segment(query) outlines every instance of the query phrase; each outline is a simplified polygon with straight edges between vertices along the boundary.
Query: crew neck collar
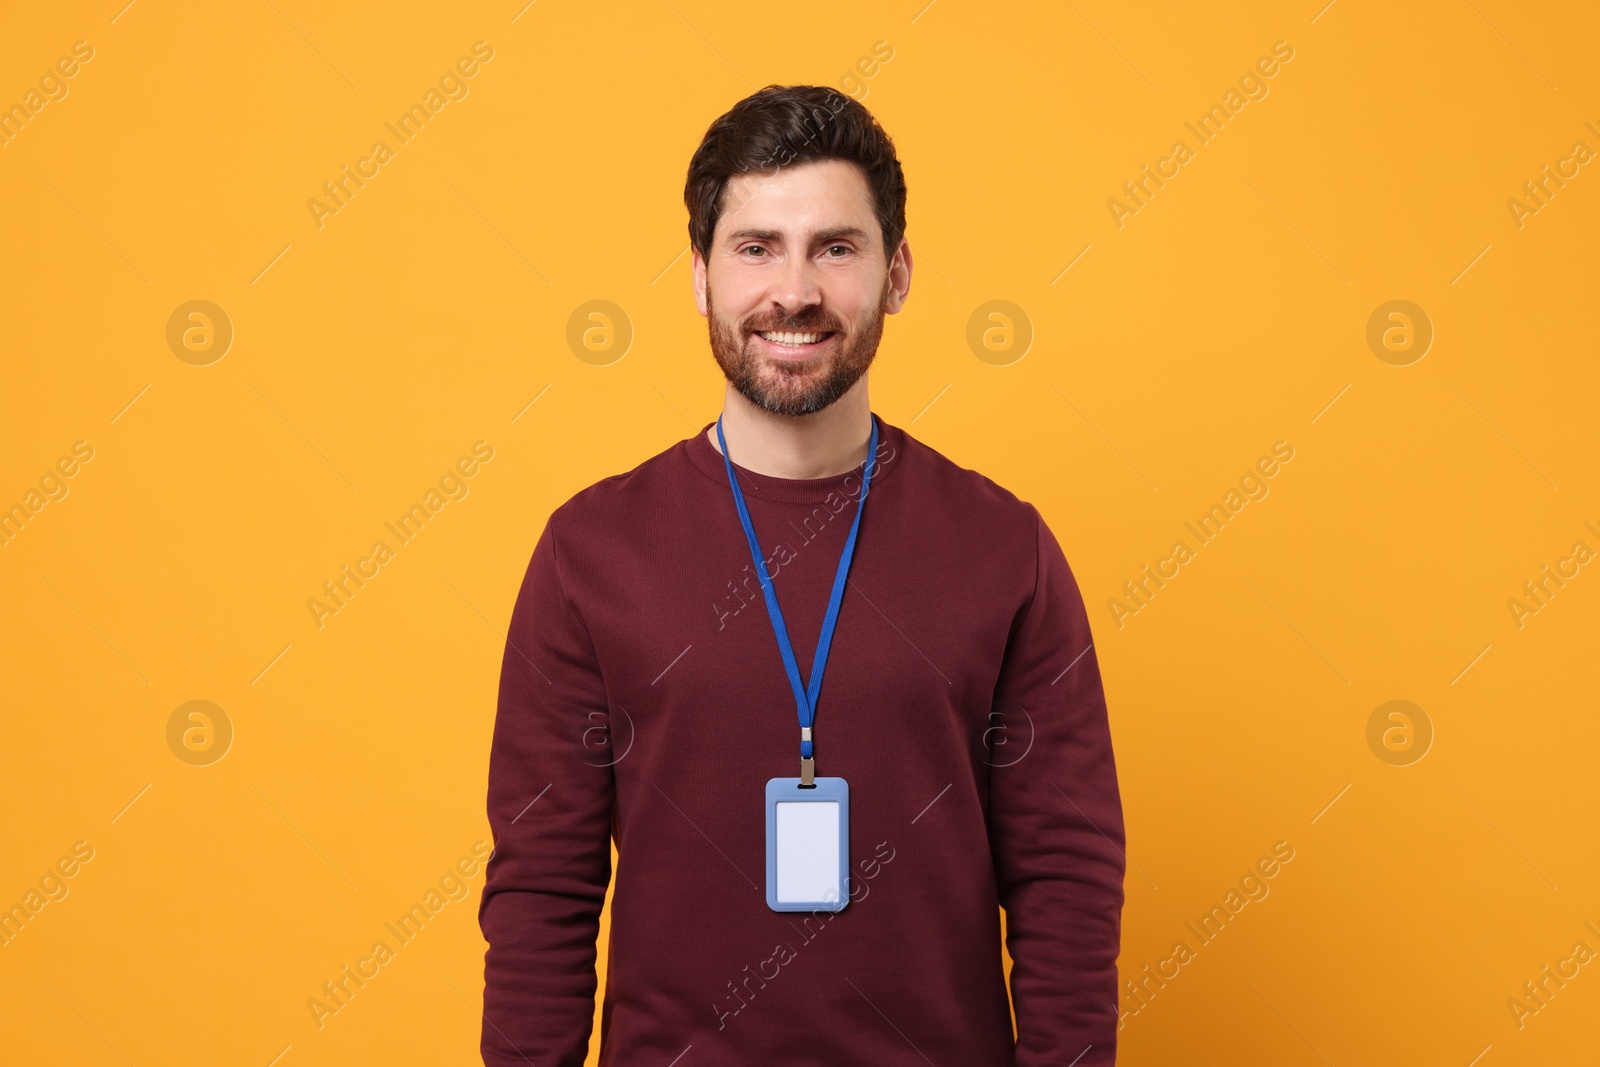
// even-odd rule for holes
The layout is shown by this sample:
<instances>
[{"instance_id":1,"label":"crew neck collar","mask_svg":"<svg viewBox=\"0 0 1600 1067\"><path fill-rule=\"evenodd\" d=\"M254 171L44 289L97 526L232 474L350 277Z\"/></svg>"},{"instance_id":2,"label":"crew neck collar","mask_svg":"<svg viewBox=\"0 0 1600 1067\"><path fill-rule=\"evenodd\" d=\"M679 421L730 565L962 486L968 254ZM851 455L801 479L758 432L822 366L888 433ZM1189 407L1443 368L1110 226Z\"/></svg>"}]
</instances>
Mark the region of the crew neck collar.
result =
<instances>
[{"instance_id":1,"label":"crew neck collar","mask_svg":"<svg viewBox=\"0 0 1600 1067\"><path fill-rule=\"evenodd\" d=\"M866 461L842 474L812 479L786 479L758 473L742 466L734 459L733 466L744 494L778 502L797 503L821 503L832 493L850 493L850 486L859 487ZM708 441L707 434L715 424L713 420L704 425L686 444L688 455L695 466L720 486L727 489L727 474L722 454ZM893 443L895 453L900 451L899 430L874 415L879 429L879 447L881 452L885 443ZM875 488L882 466L881 461L873 479Z\"/></svg>"}]
</instances>

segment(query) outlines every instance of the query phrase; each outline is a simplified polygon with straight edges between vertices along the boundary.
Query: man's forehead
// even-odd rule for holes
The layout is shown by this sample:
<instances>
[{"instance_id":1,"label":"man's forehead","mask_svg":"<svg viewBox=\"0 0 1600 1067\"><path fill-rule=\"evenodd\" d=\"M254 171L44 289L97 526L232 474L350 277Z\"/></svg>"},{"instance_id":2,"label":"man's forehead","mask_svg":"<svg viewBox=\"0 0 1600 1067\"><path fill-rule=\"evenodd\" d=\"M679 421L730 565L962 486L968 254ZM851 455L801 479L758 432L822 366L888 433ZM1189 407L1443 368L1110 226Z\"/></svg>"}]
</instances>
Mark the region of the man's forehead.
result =
<instances>
[{"instance_id":1,"label":"man's forehead","mask_svg":"<svg viewBox=\"0 0 1600 1067\"><path fill-rule=\"evenodd\" d=\"M731 176L724 189L717 230L727 232L751 228L793 236L860 225L875 218L871 192L860 166L847 161L825 160L780 168L776 173L756 171Z\"/></svg>"}]
</instances>

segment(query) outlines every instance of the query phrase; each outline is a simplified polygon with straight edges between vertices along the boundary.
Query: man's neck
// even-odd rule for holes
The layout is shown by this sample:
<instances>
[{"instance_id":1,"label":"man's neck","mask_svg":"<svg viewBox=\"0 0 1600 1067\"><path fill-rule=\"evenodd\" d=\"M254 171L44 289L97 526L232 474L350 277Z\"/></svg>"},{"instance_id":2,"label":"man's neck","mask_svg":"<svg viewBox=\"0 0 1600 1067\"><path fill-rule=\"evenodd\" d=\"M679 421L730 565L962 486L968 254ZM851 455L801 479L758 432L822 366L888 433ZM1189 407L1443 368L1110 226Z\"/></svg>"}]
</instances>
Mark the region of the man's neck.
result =
<instances>
[{"instance_id":1,"label":"man's neck","mask_svg":"<svg viewBox=\"0 0 1600 1067\"><path fill-rule=\"evenodd\" d=\"M865 375L838 400L821 411L805 416L785 416L771 413L753 404L731 385L727 386L722 421L729 452L739 466L763 475L786 479L817 479L846 473L865 462L871 430L871 417ZM715 425L706 432L711 445L720 452Z\"/></svg>"}]
</instances>

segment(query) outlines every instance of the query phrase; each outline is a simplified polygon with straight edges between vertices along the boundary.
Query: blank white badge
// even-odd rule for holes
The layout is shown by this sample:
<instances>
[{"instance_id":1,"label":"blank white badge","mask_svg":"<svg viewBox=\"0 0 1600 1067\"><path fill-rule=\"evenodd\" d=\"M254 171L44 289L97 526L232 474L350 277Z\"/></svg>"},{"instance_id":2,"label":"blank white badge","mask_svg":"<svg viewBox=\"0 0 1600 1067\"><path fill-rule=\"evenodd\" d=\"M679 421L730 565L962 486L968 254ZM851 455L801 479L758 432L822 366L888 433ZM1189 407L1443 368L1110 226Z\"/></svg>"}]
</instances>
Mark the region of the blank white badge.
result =
<instances>
[{"instance_id":1,"label":"blank white badge","mask_svg":"<svg viewBox=\"0 0 1600 1067\"><path fill-rule=\"evenodd\" d=\"M818 801L778 802L777 807L777 899L783 903L804 903L825 900L830 892L837 894L840 874L839 862L840 810L838 801Z\"/></svg>"}]
</instances>

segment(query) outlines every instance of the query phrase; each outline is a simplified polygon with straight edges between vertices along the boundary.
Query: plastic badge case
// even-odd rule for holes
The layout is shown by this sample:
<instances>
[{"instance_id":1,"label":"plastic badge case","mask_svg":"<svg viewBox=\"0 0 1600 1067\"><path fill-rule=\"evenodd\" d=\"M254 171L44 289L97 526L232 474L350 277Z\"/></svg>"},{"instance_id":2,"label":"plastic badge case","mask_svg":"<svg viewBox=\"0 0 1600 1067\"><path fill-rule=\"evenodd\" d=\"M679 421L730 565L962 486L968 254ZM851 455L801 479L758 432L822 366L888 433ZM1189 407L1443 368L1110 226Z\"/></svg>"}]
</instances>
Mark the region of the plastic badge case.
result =
<instances>
[{"instance_id":1,"label":"plastic badge case","mask_svg":"<svg viewBox=\"0 0 1600 1067\"><path fill-rule=\"evenodd\" d=\"M816 777L814 788L801 788L801 778L772 778L766 784L766 892L768 907L777 912L840 911L849 903L849 793L847 781L838 777Z\"/></svg>"}]
</instances>

